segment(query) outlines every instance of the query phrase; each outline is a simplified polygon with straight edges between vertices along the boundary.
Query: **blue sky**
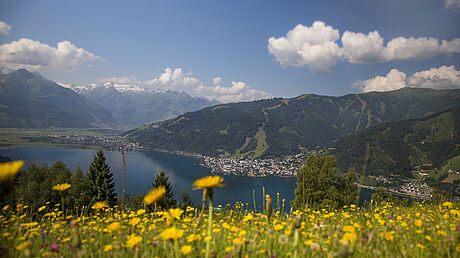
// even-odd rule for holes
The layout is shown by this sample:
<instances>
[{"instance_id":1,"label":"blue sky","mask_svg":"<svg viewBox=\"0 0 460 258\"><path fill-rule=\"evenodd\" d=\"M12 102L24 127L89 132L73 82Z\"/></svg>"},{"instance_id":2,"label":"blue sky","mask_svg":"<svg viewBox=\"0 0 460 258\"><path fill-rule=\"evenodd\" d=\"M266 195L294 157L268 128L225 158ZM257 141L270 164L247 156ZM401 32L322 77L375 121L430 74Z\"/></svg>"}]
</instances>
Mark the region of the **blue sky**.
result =
<instances>
[{"instance_id":1,"label":"blue sky","mask_svg":"<svg viewBox=\"0 0 460 258\"><path fill-rule=\"evenodd\" d=\"M122 83L140 84L146 87L169 88L226 102L257 99L272 96L292 97L306 93L336 95L375 90L390 90L407 86L441 88L459 88L460 82L460 0L397 0L377 1L373 0L351 1L338 0L312 1L177 1L170 0L154 1L0 1L0 62L0 67L11 69L22 67L39 72L48 78L61 83L82 85L92 83L100 84L107 80Z\"/></svg>"}]
</instances>

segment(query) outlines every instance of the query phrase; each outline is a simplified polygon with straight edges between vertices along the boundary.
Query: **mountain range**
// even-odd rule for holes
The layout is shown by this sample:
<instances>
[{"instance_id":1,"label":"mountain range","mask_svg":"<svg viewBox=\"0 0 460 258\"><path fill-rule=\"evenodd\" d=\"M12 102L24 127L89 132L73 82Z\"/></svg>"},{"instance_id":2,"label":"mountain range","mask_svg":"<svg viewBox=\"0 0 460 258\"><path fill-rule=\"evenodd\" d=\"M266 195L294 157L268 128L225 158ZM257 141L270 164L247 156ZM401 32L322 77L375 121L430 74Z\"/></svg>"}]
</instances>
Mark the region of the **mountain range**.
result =
<instances>
[{"instance_id":1,"label":"mountain range","mask_svg":"<svg viewBox=\"0 0 460 258\"><path fill-rule=\"evenodd\" d=\"M7 128L29 128L72 127L89 128L93 127L106 128L130 128L161 120L169 119L186 112L198 110L204 107L216 104L204 98L192 97L187 94L168 90L147 89L133 85L117 85L110 83L106 83L96 86L79 86L65 87L45 78L37 73L32 73L24 69L20 69L9 73L0 75L0 127Z\"/></svg>"},{"instance_id":2,"label":"mountain range","mask_svg":"<svg viewBox=\"0 0 460 258\"><path fill-rule=\"evenodd\" d=\"M243 103L225 104L208 107L198 111L184 114L170 120L155 123L127 132L125 136L147 147L175 151L180 151L214 156L224 154L235 157L275 157L297 153L305 149L311 150L329 145L349 135L368 128L386 123L418 118L424 116L438 113L460 104L460 90L437 90L405 87L399 90L387 92L374 92L359 94L353 94L337 97L308 94L293 98L276 98Z\"/></svg>"},{"instance_id":3,"label":"mountain range","mask_svg":"<svg viewBox=\"0 0 460 258\"><path fill-rule=\"evenodd\" d=\"M80 95L69 89L60 86L54 82L43 77L37 73L32 73L24 69L20 69L9 73L0 75L0 127L17 128L39 128L62 127L117 127L119 124L108 111L101 106Z\"/></svg>"},{"instance_id":4,"label":"mountain range","mask_svg":"<svg viewBox=\"0 0 460 258\"><path fill-rule=\"evenodd\" d=\"M71 87L74 91L105 107L112 115L124 127L131 128L141 126L155 121L159 121L173 118L186 112L195 111L205 107L218 104L201 97L192 97L186 93L167 90L148 89L134 85L123 85L107 82L97 86L77 86Z\"/></svg>"}]
</instances>

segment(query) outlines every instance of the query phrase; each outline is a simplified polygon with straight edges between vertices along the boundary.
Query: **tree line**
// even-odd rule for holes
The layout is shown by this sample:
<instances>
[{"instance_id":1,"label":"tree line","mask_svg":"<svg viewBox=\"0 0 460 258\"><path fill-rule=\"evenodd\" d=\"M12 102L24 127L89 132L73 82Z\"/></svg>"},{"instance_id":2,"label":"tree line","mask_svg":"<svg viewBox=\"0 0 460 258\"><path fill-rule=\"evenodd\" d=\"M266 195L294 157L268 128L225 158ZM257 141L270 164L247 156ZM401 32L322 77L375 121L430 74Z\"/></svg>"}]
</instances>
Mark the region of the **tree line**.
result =
<instances>
[{"instance_id":1,"label":"tree line","mask_svg":"<svg viewBox=\"0 0 460 258\"><path fill-rule=\"evenodd\" d=\"M50 166L46 164L39 166L34 163L30 163L27 168L22 170L16 175L8 186L0 188L0 206L8 205L13 206L20 203L21 204L36 208L46 205L50 206L61 205L62 199L68 212L77 213L89 207L98 202L104 202L111 207L118 206L121 202L121 196L117 196L113 175L107 162L103 151L99 151L95 156L89 167L88 173L84 173L79 166L73 173L62 161L57 161ZM158 208L162 208L166 209L179 206L183 208L194 205L186 189L182 194L182 201L180 205L173 197L174 193L168 177L164 171L160 171L153 180L152 187L165 186L166 190L165 196L158 203ZM143 207L143 195L139 193L138 195L132 196L127 196L125 208L136 210ZM66 190L64 194L52 189L52 187L61 184L70 184L71 187Z\"/></svg>"}]
</instances>

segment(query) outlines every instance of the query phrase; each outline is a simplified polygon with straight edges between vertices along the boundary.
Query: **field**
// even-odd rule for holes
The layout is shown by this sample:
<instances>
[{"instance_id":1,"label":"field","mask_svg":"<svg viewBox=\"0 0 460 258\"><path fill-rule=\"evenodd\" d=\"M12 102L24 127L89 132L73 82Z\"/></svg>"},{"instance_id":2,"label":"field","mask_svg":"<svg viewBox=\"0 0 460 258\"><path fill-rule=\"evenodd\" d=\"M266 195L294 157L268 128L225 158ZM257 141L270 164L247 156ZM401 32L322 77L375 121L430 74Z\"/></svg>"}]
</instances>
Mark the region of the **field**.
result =
<instances>
[{"instance_id":1,"label":"field","mask_svg":"<svg viewBox=\"0 0 460 258\"><path fill-rule=\"evenodd\" d=\"M86 136L98 136L117 135L123 132L122 130L110 129L103 129L67 128L44 129L6 128L0 128L0 146L17 145L57 145L66 147L83 148L93 148L100 149L100 147L94 146L86 146L76 145L66 144L68 145L45 143L47 142L33 141L29 140L37 137L58 135L61 136L73 135Z\"/></svg>"},{"instance_id":2,"label":"field","mask_svg":"<svg viewBox=\"0 0 460 258\"><path fill-rule=\"evenodd\" d=\"M4 206L0 213L0 244L2 255L8 254L13 257L40 256L86 257L92 255L96 257L124 257L128 256L143 257L205 257L206 241L209 241L209 257L322 257L351 255L355 257L456 257L460 251L460 212L458 206L451 203L436 205L421 203L408 207L400 207L389 204L381 206L372 206L362 209L353 205L336 211L318 210L293 211L290 215L280 212L282 205L279 199L271 214L269 207L264 213L250 211L249 206L240 203L214 208L210 236L207 230L209 214L200 214L200 210L189 207L185 210L172 209L167 212L142 210L119 212L116 208L86 209L73 216L64 214L59 206L28 207L20 205L16 207Z\"/></svg>"}]
</instances>

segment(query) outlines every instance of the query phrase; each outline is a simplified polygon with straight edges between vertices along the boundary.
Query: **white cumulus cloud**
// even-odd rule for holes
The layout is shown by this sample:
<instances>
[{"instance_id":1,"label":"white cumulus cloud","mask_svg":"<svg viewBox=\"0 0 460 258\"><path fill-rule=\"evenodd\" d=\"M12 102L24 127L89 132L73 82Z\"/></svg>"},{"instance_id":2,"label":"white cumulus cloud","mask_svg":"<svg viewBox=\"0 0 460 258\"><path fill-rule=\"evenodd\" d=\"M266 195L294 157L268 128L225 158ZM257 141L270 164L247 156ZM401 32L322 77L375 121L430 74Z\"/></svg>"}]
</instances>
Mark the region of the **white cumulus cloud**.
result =
<instances>
[{"instance_id":1,"label":"white cumulus cloud","mask_svg":"<svg viewBox=\"0 0 460 258\"><path fill-rule=\"evenodd\" d=\"M438 68L431 68L431 69L415 73L408 78L407 81L408 86L415 87L429 88L438 89L449 89L460 88L460 71L456 70L455 66L442 66Z\"/></svg>"},{"instance_id":2,"label":"white cumulus cloud","mask_svg":"<svg viewBox=\"0 0 460 258\"><path fill-rule=\"evenodd\" d=\"M10 29L11 31L12 26L2 21L0 21L0 34L9 35Z\"/></svg>"},{"instance_id":3,"label":"white cumulus cloud","mask_svg":"<svg viewBox=\"0 0 460 258\"><path fill-rule=\"evenodd\" d=\"M387 91L396 90L402 88L406 86L406 74L396 69L392 69L386 76L377 76L373 78L366 80L362 80L355 82L352 86L359 89L363 92L380 91Z\"/></svg>"},{"instance_id":4,"label":"white cumulus cloud","mask_svg":"<svg viewBox=\"0 0 460 258\"><path fill-rule=\"evenodd\" d=\"M348 31L345 31L342 37L343 50L344 56L349 62L354 63L384 62L389 60L389 56L388 52L383 45L383 39L380 35L378 31L370 32L366 35L362 33L356 33Z\"/></svg>"},{"instance_id":5,"label":"white cumulus cloud","mask_svg":"<svg viewBox=\"0 0 460 258\"><path fill-rule=\"evenodd\" d=\"M222 79L221 77L216 77L214 78L213 79L213 85L216 85L220 83Z\"/></svg>"},{"instance_id":6,"label":"white cumulus cloud","mask_svg":"<svg viewBox=\"0 0 460 258\"><path fill-rule=\"evenodd\" d=\"M394 60L421 60L444 54L449 55L460 53L460 38L455 38L450 41L440 39L432 37L407 38L403 37L399 37L392 39L385 45L384 38L380 36L378 31L369 32L368 35L358 32L345 31L341 38L340 37L339 31L321 21L315 21L311 27L308 27L300 24L287 33L286 37L275 38L271 37L268 41L268 50L282 66L301 66L308 65L310 69L313 73L325 73L329 72L331 67L335 65L338 60L344 59L351 63L371 63L386 62ZM338 46L337 41L341 40L342 47Z\"/></svg>"},{"instance_id":7,"label":"white cumulus cloud","mask_svg":"<svg viewBox=\"0 0 460 258\"><path fill-rule=\"evenodd\" d=\"M151 87L184 92L193 96L198 96L207 98L209 100L216 100L223 103L245 101L251 101L259 99L272 97L271 95L265 92L254 89L242 81L233 81L230 86L220 85L222 78L218 77L213 78L212 85L207 85L199 79L192 76L192 72L184 73L181 68L172 69L167 67L162 74L155 78L144 82L144 85Z\"/></svg>"},{"instance_id":8,"label":"white cumulus cloud","mask_svg":"<svg viewBox=\"0 0 460 258\"><path fill-rule=\"evenodd\" d=\"M118 77L102 78L98 80L101 82L111 82L117 84L139 84L142 82L139 82L136 78L132 77L128 77L124 76L125 77Z\"/></svg>"},{"instance_id":9,"label":"white cumulus cloud","mask_svg":"<svg viewBox=\"0 0 460 258\"><path fill-rule=\"evenodd\" d=\"M232 86L223 86L219 85L207 86L201 85L193 90L195 96L196 95L203 96L210 100L216 100L223 103L235 102L246 101L251 101L259 99L268 98L273 96L265 92L254 89L249 86L244 82L238 81L232 81Z\"/></svg>"},{"instance_id":10,"label":"white cumulus cloud","mask_svg":"<svg viewBox=\"0 0 460 258\"><path fill-rule=\"evenodd\" d=\"M145 81L143 84L153 86L159 88L166 88L180 90L185 87L192 86L196 86L202 83L198 78L191 77L192 73L190 72L184 73L181 68L177 68L173 70L168 67L164 71L159 77L151 80Z\"/></svg>"},{"instance_id":11,"label":"white cumulus cloud","mask_svg":"<svg viewBox=\"0 0 460 258\"><path fill-rule=\"evenodd\" d=\"M299 67L307 64L314 73L328 73L331 66L335 65L337 59L341 57L340 49L336 42L340 38L339 31L327 25L321 21L315 21L310 27L299 24L292 30L288 32L286 37L282 37L278 38L270 37L268 41L268 49L270 53L274 55L276 60L282 65L285 66L289 65Z\"/></svg>"},{"instance_id":12,"label":"white cumulus cloud","mask_svg":"<svg viewBox=\"0 0 460 258\"><path fill-rule=\"evenodd\" d=\"M456 70L455 66L442 66L438 68L432 68L428 70L417 72L408 77L405 73L393 68L386 76L378 76L365 80L358 81L352 84L352 87L360 89L363 92L396 90L405 87L413 87L439 89L453 89L460 88L460 71Z\"/></svg>"},{"instance_id":13,"label":"white cumulus cloud","mask_svg":"<svg viewBox=\"0 0 460 258\"><path fill-rule=\"evenodd\" d=\"M460 0L445 0L445 5L444 5L446 9L455 9L460 8Z\"/></svg>"},{"instance_id":14,"label":"white cumulus cloud","mask_svg":"<svg viewBox=\"0 0 460 258\"><path fill-rule=\"evenodd\" d=\"M82 48L77 47L68 41L58 42L56 48L40 42L25 38L22 38L17 41L0 45L0 66L6 67L14 69L21 68L25 68L33 71L47 69L59 71L73 71L78 69L81 65L85 64L89 65L92 61L105 61L104 59L89 52Z\"/></svg>"}]
</instances>

